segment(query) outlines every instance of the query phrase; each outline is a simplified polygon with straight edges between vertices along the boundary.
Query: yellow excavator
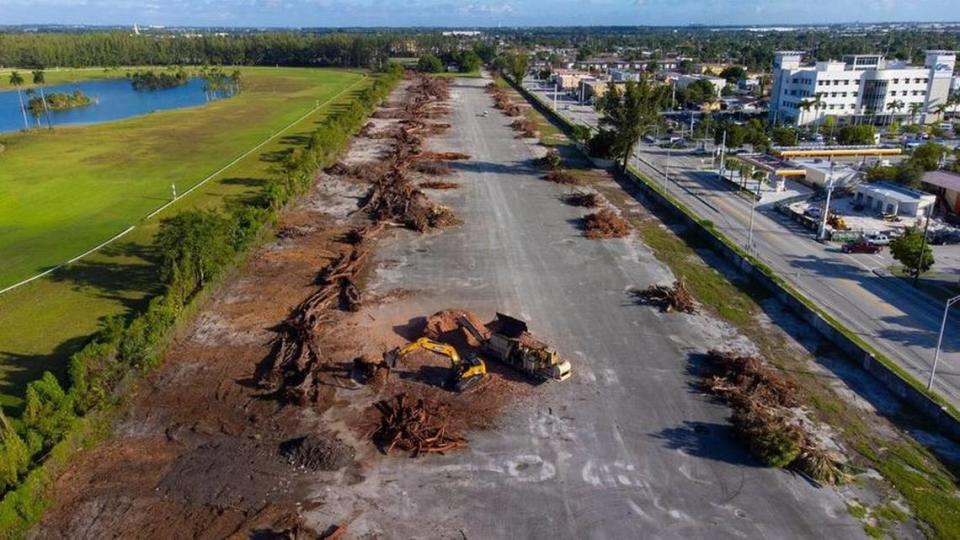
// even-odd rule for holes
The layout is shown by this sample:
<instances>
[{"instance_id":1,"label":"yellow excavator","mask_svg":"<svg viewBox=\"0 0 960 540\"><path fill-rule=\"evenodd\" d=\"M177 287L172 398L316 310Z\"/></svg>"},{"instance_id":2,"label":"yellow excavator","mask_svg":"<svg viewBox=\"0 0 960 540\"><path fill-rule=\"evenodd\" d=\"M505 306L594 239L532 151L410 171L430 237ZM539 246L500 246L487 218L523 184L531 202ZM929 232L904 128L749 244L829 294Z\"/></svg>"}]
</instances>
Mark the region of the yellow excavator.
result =
<instances>
[{"instance_id":1,"label":"yellow excavator","mask_svg":"<svg viewBox=\"0 0 960 540\"><path fill-rule=\"evenodd\" d=\"M458 392L462 392L474 386L482 380L487 373L486 364L477 356L472 354L462 359L457 351L453 346L423 337L403 347L398 347L384 354L384 362L391 368L395 367L400 358L410 353L421 349L431 351L447 357L451 363L451 373L447 382L448 386Z\"/></svg>"}]
</instances>

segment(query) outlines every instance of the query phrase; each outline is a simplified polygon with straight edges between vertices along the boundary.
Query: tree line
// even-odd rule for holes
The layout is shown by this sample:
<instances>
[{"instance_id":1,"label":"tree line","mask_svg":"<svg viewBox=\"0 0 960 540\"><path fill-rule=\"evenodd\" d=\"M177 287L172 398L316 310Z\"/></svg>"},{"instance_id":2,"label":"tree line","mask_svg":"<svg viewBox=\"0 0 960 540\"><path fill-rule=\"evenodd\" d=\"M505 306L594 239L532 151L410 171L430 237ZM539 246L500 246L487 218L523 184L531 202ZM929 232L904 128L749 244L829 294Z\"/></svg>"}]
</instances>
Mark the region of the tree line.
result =
<instances>
[{"instance_id":1,"label":"tree line","mask_svg":"<svg viewBox=\"0 0 960 540\"><path fill-rule=\"evenodd\" d=\"M298 33L271 33L217 36L189 36L178 34L135 35L118 32L99 33L60 34L18 33L0 34L0 66L32 67L98 67L144 65L267 65L330 67L383 67L390 56L402 48L402 41L394 35L342 34L313 35Z\"/></svg>"},{"instance_id":2,"label":"tree line","mask_svg":"<svg viewBox=\"0 0 960 540\"><path fill-rule=\"evenodd\" d=\"M5 493L0 504L0 522L7 532L23 531L38 518L42 507L46 471L41 466L46 456L67 454L76 428L93 412L118 400L120 385L157 366L167 336L185 309L198 294L251 246L277 218L278 212L295 198L309 189L318 169L332 165L371 112L387 95L402 75L402 67L391 63L348 107L333 113L322 122L305 145L289 151L256 197L247 200L229 202L224 210L187 210L162 221L154 241L163 292L151 300L145 310L128 320L120 316L108 319L85 347L70 357L65 387L50 371L27 385L24 411L17 428L0 412L0 493Z\"/></svg>"}]
</instances>

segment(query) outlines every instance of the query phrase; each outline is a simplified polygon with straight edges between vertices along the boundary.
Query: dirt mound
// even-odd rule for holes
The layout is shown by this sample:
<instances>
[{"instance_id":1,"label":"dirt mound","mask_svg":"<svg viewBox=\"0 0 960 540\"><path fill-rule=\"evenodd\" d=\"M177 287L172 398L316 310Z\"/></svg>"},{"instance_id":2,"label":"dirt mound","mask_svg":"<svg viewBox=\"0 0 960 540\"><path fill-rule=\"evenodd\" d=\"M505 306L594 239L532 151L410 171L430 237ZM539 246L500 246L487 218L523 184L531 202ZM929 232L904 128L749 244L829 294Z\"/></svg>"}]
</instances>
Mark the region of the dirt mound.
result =
<instances>
[{"instance_id":1,"label":"dirt mound","mask_svg":"<svg viewBox=\"0 0 960 540\"><path fill-rule=\"evenodd\" d=\"M603 209L597 212L587 215L583 219L585 234L588 238L594 239L617 238L626 237L629 233L629 226L627 222L613 211L609 209Z\"/></svg>"},{"instance_id":2,"label":"dirt mound","mask_svg":"<svg viewBox=\"0 0 960 540\"><path fill-rule=\"evenodd\" d=\"M333 471L338 470L348 465L354 460L356 453L355 449L335 436L327 434L308 434L308 435L287 440L280 444L279 451L281 456L293 465L316 471Z\"/></svg>"},{"instance_id":3,"label":"dirt mound","mask_svg":"<svg viewBox=\"0 0 960 540\"><path fill-rule=\"evenodd\" d=\"M480 343L468 332L463 329L458 322L458 317L464 317L472 323L474 327L486 334L488 330L482 319L472 312L461 309L448 309L436 313L427 318L423 334L428 338L458 346L459 345L474 348L480 347Z\"/></svg>"}]
</instances>

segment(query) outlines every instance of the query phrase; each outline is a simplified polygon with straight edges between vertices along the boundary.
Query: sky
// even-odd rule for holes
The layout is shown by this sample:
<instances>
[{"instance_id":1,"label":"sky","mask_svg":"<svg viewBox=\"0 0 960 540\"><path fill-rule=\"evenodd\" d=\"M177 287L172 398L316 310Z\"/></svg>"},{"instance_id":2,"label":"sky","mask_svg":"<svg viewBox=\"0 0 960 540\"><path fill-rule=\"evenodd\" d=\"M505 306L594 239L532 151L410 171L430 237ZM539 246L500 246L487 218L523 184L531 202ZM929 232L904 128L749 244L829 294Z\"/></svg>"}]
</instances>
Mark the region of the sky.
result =
<instances>
[{"instance_id":1,"label":"sky","mask_svg":"<svg viewBox=\"0 0 960 540\"><path fill-rule=\"evenodd\" d=\"M652 25L812 24L833 22L960 21L960 0L565 0L150 0L0 0L0 25L55 23L66 24L141 25L333 27L340 26L445 26Z\"/></svg>"}]
</instances>

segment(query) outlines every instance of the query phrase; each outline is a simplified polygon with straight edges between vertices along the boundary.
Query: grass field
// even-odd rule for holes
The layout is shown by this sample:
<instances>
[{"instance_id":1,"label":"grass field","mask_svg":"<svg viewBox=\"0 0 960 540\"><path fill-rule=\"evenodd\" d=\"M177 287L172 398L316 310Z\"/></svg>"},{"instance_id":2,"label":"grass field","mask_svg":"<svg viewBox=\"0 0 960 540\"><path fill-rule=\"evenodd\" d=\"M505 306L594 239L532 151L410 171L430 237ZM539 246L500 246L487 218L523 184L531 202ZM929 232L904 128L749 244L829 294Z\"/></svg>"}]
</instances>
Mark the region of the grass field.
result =
<instances>
[{"instance_id":1,"label":"grass field","mask_svg":"<svg viewBox=\"0 0 960 540\"><path fill-rule=\"evenodd\" d=\"M8 284L81 253L134 224L134 231L109 247L53 274L0 296L0 406L18 406L24 385L47 369L61 374L66 357L80 347L102 318L138 308L155 291L156 281L148 250L159 220L183 208L220 206L224 201L255 192L270 173L271 157L298 143L335 107L346 103L370 81L358 72L331 70L244 68L244 90L238 96L196 108L168 111L108 124L59 128L54 131L4 136L5 151L0 156L0 257L0 283ZM182 192L274 134L280 135L149 221L141 219L170 199L171 182ZM281 129L328 101L325 105L282 134ZM85 76L60 71L58 78Z\"/></svg>"}]
</instances>

